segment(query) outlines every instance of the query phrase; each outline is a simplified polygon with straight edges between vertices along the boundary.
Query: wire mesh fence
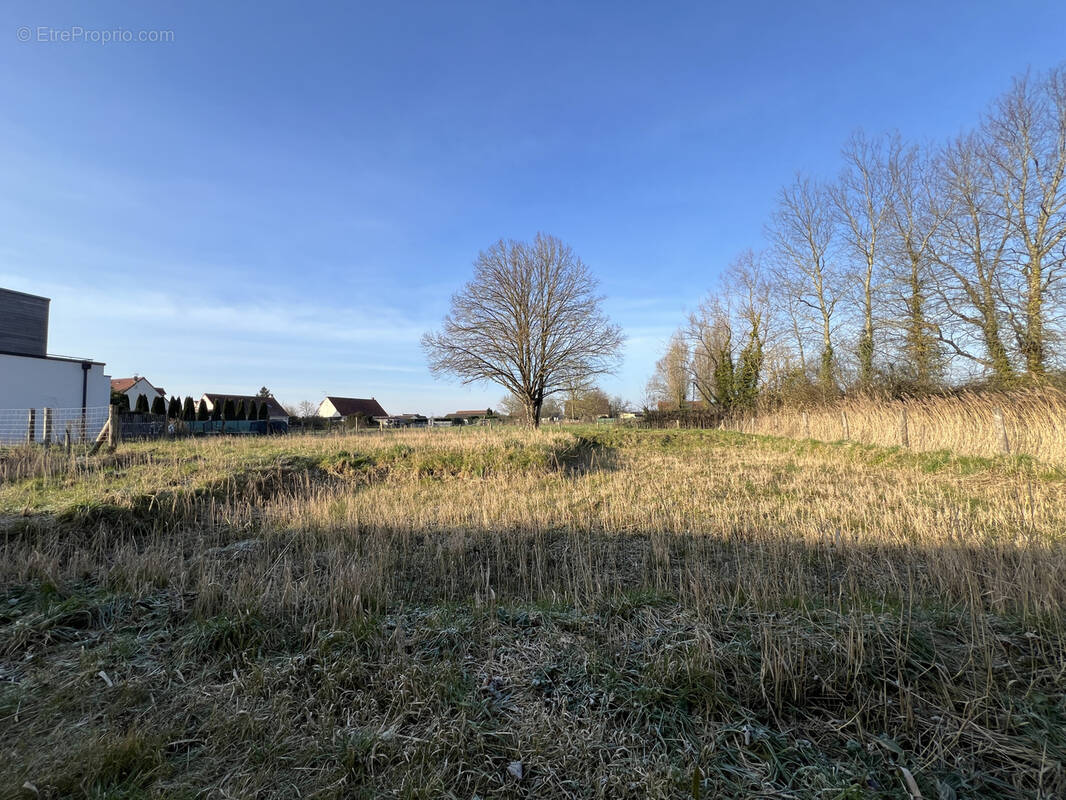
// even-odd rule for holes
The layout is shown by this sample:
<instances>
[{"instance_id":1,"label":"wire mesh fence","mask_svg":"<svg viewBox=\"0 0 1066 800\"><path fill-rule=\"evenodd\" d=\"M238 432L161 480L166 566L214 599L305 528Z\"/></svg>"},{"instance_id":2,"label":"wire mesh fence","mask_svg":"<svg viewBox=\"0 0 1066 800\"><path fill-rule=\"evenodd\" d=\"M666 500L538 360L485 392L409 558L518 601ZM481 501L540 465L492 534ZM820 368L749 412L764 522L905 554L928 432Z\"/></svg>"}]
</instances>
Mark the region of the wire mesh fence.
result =
<instances>
[{"instance_id":1,"label":"wire mesh fence","mask_svg":"<svg viewBox=\"0 0 1066 800\"><path fill-rule=\"evenodd\" d=\"M0 409L0 445L12 445L32 443L79 443L94 442L108 420L109 406L76 408Z\"/></svg>"}]
</instances>

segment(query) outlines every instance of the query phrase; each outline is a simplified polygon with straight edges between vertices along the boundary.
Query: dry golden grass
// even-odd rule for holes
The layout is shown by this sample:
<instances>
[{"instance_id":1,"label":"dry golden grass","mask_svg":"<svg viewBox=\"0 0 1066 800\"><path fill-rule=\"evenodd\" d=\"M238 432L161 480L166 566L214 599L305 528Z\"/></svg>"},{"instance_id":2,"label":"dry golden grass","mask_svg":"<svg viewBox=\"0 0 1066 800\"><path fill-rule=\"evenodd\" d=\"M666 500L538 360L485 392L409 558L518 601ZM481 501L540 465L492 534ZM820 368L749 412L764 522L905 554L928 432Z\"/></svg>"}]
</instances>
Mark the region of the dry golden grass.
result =
<instances>
[{"instance_id":1,"label":"dry golden grass","mask_svg":"<svg viewBox=\"0 0 1066 800\"><path fill-rule=\"evenodd\" d=\"M47 467L0 484L0 643L5 692L0 698L0 792L29 781L45 796L193 796L205 787L227 796L567 797L910 797L901 767L913 774L926 797L1055 797L1066 791L1064 669L1066 662L1066 480L1057 468L1019 457L985 459L704 431L470 431L128 445L111 457ZM521 780L507 770L515 760L524 764Z\"/></svg>"},{"instance_id":2,"label":"dry golden grass","mask_svg":"<svg viewBox=\"0 0 1066 800\"><path fill-rule=\"evenodd\" d=\"M1003 453L1002 438L1005 431L1009 453L1028 455L1050 463L1066 464L1066 394L1054 387L1006 392L983 391L947 397L927 397L902 400L853 399L838 404L805 409L784 409L735 423L729 427L743 432L827 441L849 440L885 446L903 445L901 411L905 413L910 448L920 452L945 449L956 453L980 456L993 456Z\"/></svg>"}]
</instances>

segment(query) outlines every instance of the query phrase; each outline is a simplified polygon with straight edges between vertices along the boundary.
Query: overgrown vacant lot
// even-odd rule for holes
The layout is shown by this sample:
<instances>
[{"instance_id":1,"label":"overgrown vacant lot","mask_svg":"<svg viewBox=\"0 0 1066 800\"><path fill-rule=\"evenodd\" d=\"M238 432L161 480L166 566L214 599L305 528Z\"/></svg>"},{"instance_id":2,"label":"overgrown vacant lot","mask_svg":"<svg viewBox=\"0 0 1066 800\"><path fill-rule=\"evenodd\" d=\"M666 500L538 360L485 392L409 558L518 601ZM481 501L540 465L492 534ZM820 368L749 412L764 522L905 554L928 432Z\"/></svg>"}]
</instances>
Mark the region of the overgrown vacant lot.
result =
<instances>
[{"instance_id":1,"label":"overgrown vacant lot","mask_svg":"<svg viewBox=\"0 0 1066 800\"><path fill-rule=\"evenodd\" d=\"M988 460L697 431L547 431L536 434L470 430L319 439L294 438L126 445L113 455L71 465L58 455L10 453L0 467L0 796L179 797L915 797L1066 797L1066 476L1060 468L1017 458Z\"/></svg>"}]
</instances>

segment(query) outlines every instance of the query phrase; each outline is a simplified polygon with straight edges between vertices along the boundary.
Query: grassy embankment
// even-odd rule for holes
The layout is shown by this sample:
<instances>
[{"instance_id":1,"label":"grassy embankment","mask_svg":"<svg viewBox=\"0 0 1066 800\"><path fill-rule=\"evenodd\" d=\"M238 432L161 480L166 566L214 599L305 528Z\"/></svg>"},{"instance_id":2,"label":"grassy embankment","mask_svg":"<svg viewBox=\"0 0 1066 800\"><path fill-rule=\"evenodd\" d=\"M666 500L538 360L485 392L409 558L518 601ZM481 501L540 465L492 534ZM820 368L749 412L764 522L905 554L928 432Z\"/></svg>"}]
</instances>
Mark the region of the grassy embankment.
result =
<instances>
[{"instance_id":1,"label":"grassy embankment","mask_svg":"<svg viewBox=\"0 0 1066 800\"><path fill-rule=\"evenodd\" d=\"M909 781L926 797L1061 797L1066 791L1066 539L1066 473L1059 467L1019 457L981 458L697 431L492 431L433 431L332 439L290 438L130 445L89 463L9 453L0 470L0 796L177 797L307 797L912 797Z\"/></svg>"}]
</instances>

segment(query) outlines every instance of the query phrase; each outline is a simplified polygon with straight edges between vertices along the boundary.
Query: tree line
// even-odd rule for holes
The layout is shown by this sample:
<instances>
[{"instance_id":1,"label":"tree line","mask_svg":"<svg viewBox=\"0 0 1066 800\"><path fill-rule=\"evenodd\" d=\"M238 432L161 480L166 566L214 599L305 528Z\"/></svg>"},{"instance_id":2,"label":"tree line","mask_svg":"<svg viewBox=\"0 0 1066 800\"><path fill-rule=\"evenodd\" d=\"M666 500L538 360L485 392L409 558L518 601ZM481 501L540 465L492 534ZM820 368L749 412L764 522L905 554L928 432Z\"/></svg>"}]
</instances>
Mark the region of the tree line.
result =
<instances>
[{"instance_id":1,"label":"tree line","mask_svg":"<svg viewBox=\"0 0 1066 800\"><path fill-rule=\"evenodd\" d=\"M161 395L156 395L150 404L146 394L140 393L132 410L135 413L161 415L171 420L194 421L222 421L269 420L269 405L265 402L257 403L254 399L249 401L247 407L243 399L226 398L224 402L215 403L212 409L208 410L206 402L197 402L190 396L186 396L183 402L178 396L171 396L168 400ZM112 404L118 406L121 411L130 412L128 396L122 393L113 393Z\"/></svg>"},{"instance_id":2,"label":"tree line","mask_svg":"<svg viewBox=\"0 0 1066 800\"><path fill-rule=\"evenodd\" d=\"M601 416L615 417L628 409L629 404L620 396L610 396L601 388L593 384L569 384L556 394L548 396L543 399L540 412L541 419L594 420ZM500 413L514 420L525 421L527 412L522 399L512 394L507 394L500 400Z\"/></svg>"},{"instance_id":3,"label":"tree line","mask_svg":"<svg viewBox=\"0 0 1066 800\"><path fill-rule=\"evenodd\" d=\"M989 107L975 127L949 141L931 146L910 142L897 133L871 136L856 131L843 147L840 173L828 181L801 174L779 192L776 207L766 226L766 249L745 251L734 259L716 286L671 338L648 386L649 402L671 408L687 408L695 401L722 410L749 407L764 399L828 399L849 391L922 395L973 381L1000 388L1062 379L1066 314L1066 64L1044 74L1023 74Z\"/></svg>"}]
</instances>

